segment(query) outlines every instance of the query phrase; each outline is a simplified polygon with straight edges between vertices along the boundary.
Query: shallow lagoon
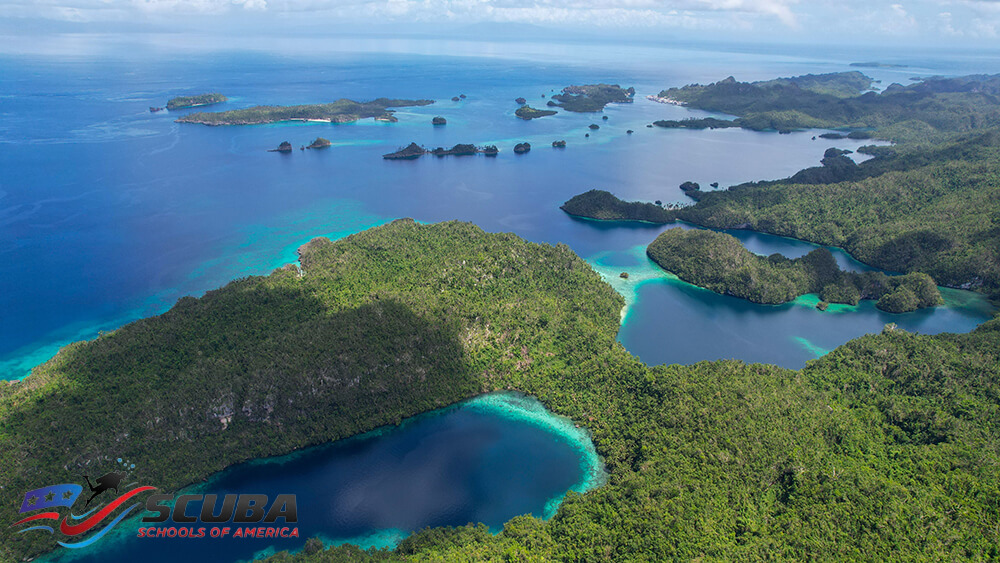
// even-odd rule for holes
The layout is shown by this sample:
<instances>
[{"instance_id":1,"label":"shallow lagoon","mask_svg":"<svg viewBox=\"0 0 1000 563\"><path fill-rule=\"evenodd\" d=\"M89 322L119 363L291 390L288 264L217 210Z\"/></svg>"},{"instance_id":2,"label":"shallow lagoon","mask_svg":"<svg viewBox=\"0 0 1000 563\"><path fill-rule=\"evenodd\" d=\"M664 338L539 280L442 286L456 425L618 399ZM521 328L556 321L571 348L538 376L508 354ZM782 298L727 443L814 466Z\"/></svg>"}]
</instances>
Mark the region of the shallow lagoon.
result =
<instances>
[{"instance_id":1,"label":"shallow lagoon","mask_svg":"<svg viewBox=\"0 0 1000 563\"><path fill-rule=\"evenodd\" d=\"M497 533L508 519L523 514L551 518L567 491L585 492L605 482L603 466L585 429L576 428L571 420L550 414L537 400L515 393L494 393L405 420L400 426L387 427L356 437L303 450L287 456L258 460L234 466L183 492L198 494L253 493L297 495L299 539L136 538L133 522L124 522L117 536L111 535L88 547L75 550L60 548L45 561L154 561L248 559L261 552L301 548L307 538L318 535L328 544L352 543L365 547L390 547L414 531L427 527L483 522Z\"/></svg>"}]
</instances>

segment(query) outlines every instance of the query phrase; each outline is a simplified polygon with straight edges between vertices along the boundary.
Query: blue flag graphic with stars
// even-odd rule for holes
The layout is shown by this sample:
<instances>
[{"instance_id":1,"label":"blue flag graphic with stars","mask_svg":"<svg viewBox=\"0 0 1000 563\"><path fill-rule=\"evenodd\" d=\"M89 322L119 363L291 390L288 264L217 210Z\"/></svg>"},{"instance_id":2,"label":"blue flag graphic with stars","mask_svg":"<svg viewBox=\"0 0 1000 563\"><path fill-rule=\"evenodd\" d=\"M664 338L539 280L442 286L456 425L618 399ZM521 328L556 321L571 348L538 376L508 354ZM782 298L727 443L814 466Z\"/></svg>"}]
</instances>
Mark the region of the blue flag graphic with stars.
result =
<instances>
[{"instance_id":1,"label":"blue flag graphic with stars","mask_svg":"<svg viewBox=\"0 0 1000 563\"><path fill-rule=\"evenodd\" d=\"M82 486L75 484L60 484L58 485L52 485L27 492L20 509L19 513L60 506L66 507L70 507L82 491Z\"/></svg>"}]
</instances>

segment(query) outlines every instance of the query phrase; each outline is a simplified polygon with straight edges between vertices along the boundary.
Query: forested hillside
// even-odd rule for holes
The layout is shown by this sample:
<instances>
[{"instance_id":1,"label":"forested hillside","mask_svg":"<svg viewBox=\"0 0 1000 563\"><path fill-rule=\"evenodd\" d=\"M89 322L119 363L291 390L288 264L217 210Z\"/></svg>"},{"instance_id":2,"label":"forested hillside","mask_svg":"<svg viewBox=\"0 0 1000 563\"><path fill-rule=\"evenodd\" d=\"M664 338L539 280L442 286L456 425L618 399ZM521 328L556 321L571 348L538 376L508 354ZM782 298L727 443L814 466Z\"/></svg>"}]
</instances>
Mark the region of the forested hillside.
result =
<instances>
[{"instance_id":1,"label":"forested hillside","mask_svg":"<svg viewBox=\"0 0 1000 563\"><path fill-rule=\"evenodd\" d=\"M931 275L939 284L977 290L992 295L1000 293L1000 130L990 130L960 135L941 143L862 147L875 158L857 164L834 147L828 150L822 166L805 169L785 180L743 183L724 190L698 192L697 204L669 209L649 203L623 202L606 191L592 190L573 197L561 208L570 214L601 219L634 220L668 223L679 219L711 228L748 229L843 248L860 261L888 270L902 273L921 272Z\"/></svg>"},{"instance_id":2,"label":"forested hillside","mask_svg":"<svg viewBox=\"0 0 1000 563\"><path fill-rule=\"evenodd\" d=\"M411 220L402 220L334 242L317 238L300 249L302 271L291 265L267 276L239 279L198 299L185 297L164 315L135 322L95 340L72 344L22 382L0 387L0 502L10 507L21 501L24 491L43 484L78 480L87 466L120 457L136 461L142 479L170 492L242 460L288 452L304 446L351 436L491 390L527 387L525 379L561 388L566 367L599 355L612 346L623 300L568 248L530 244L510 234L487 234L473 225L458 222L419 227ZM5 527L0 532L0 559L27 556L55 545L50 535L14 533Z\"/></svg>"},{"instance_id":3,"label":"forested hillside","mask_svg":"<svg viewBox=\"0 0 1000 563\"><path fill-rule=\"evenodd\" d=\"M757 303L781 304L808 293L820 295L821 303L837 303L855 305L862 299L876 300L878 309L899 314L944 303L932 277L919 272L893 277L877 271L859 272L842 272L828 248L818 248L799 258L790 259L778 254L765 257L751 253L733 236L708 230L689 230L673 228L662 232L647 248L647 255L662 268L677 275L680 279L722 294L737 296Z\"/></svg>"},{"instance_id":4,"label":"forested hillside","mask_svg":"<svg viewBox=\"0 0 1000 563\"><path fill-rule=\"evenodd\" d=\"M673 212L674 217L715 228L745 228L843 248L859 260L890 271L927 273L942 284L980 289L990 293L1000 290L1000 150L997 146L997 133L993 131L928 148L877 149L881 156L827 182L807 182L816 172L804 171L787 181L744 184L725 190L704 193L697 204Z\"/></svg>"},{"instance_id":5,"label":"forested hillside","mask_svg":"<svg viewBox=\"0 0 1000 563\"><path fill-rule=\"evenodd\" d=\"M867 91L872 81L855 71L822 75L813 75L751 83L739 82L732 77L707 85L694 84L662 91L659 95L697 109L727 113L739 117L731 124L749 129L786 131L807 128L847 128L873 131L876 136L900 142L925 142L933 138L942 139L952 134L1000 126L1000 109L997 96L1000 92L1000 75L973 75L955 78L929 78L907 86L892 84L881 92ZM687 121L660 121L655 124L664 127L717 127L725 124L694 119Z\"/></svg>"},{"instance_id":6,"label":"forested hillside","mask_svg":"<svg viewBox=\"0 0 1000 563\"><path fill-rule=\"evenodd\" d=\"M572 389L580 398L603 397L608 405L599 418L610 423L614 431L599 440L600 447L629 452L626 463L615 463L610 484L581 496L571 494L554 518L546 522L528 517L513 518L497 537L478 526L426 530L403 541L396 551L361 551L350 545L323 550L316 542L297 555L278 553L270 562L522 560L526 561L675 560L857 560L900 561L988 560L1000 557L1000 378L1000 321L991 321L968 335L916 336L893 328L852 341L799 371L728 361L646 369L618 350L579 367L593 385Z\"/></svg>"},{"instance_id":7,"label":"forested hillside","mask_svg":"<svg viewBox=\"0 0 1000 563\"><path fill-rule=\"evenodd\" d=\"M551 521L515 517L497 537L477 527L421 531L393 551L365 552L349 546L325 550L313 543L299 555L278 554L274 560L352 561L365 559L470 560L742 559L868 557L901 561L1000 556L1000 477L998 320L968 335L924 337L891 330L854 341L800 371L729 361L648 368L615 342L622 299L568 248L529 244L512 235L494 235L462 222L423 226L401 220L334 243L319 238L301 249L302 271L290 266L268 276L238 280L199 299L184 298L169 312L64 350L23 382L4 388L0 400L4 504L12 504L31 483L56 482L109 454L142 460L142 478L170 491L235 462L354 434L488 390L513 388L536 396L551 409L589 427L610 474L609 484L583 495L571 494ZM52 546L5 530L2 543L4 559L17 560Z\"/></svg>"}]
</instances>

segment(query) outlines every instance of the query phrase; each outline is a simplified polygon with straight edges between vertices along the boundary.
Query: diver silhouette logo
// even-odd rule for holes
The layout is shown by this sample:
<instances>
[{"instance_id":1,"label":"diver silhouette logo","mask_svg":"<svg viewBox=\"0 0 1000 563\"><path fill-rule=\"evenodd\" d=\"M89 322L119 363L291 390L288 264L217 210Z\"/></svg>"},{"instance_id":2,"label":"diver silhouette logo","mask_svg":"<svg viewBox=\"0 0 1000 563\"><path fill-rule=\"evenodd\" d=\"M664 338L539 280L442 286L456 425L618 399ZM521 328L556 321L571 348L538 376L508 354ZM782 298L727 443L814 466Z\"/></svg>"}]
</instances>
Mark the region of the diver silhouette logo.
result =
<instances>
[{"instance_id":1,"label":"diver silhouette logo","mask_svg":"<svg viewBox=\"0 0 1000 563\"><path fill-rule=\"evenodd\" d=\"M125 472L119 471L110 472L97 479L98 484L96 487L89 481L89 476L85 475L84 476L91 491L93 493L87 501L85 507L89 506L90 502L96 497L107 490L112 489L117 493L119 492L119 487L126 476Z\"/></svg>"},{"instance_id":2,"label":"diver silhouette logo","mask_svg":"<svg viewBox=\"0 0 1000 563\"><path fill-rule=\"evenodd\" d=\"M70 541L57 541L60 545L70 548L83 548L100 539L142 504L135 497L157 489L151 486L139 486L135 483L124 484L128 474L124 471L111 471L91 482L89 476L83 475L91 492L83 508L83 513L78 515L73 512L72 508L85 489L80 484L66 483L44 487L26 492L18 514L35 513L23 517L9 526L13 528L26 524L32 524L16 532L44 531ZM99 503L91 510L88 506L99 496L110 489L118 496L103 504ZM55 509L68 508L62 514Z\"/></svg>"}]
</instances>

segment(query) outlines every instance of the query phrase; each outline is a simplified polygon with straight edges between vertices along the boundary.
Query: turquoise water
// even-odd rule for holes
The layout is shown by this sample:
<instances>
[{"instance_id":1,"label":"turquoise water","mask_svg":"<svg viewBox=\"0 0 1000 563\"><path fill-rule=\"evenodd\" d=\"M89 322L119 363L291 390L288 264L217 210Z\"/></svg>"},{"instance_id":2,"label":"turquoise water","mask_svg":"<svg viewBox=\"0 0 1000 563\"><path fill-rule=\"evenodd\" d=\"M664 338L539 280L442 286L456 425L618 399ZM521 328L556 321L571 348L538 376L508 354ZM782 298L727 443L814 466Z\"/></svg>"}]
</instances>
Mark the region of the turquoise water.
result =
<instances>
[{"instance_id":1,"label":"turquoise water","mask_svg":"<svg viewBox=\"0 0 1000 563\"><path fill-rule=\"evenodd\" d=\"M906 330L928 334L966 331L991 317L994 309L985 297L971 292L941 288L946 305L904 314L892 314L878 310L872 300L861 301L857 306L832 305L824 312L815 308L819 297L810 293L783 305L758 305L743 299L723 295L692 285L661 269L645 255L645 244L625 251L597 254L590 259L596 270L626 298L619 339L631 352L647 363L693 363L703 360L732 359L797 367L823 355L857 335L880 332L886 324L893 323ZM817 246L779 237L731 231L755 252L766 255L777 252L793 257L804 255ZM831 249L843 269L866 269L841 251ZM619 277L622 271L630 273L627 280Z\"/></svg>"},{"instance_id":2,"label":"turquoise water","mask_svg":"<svg viewBox=\"0 0 1000 563\"><path fill-rule=\"evenodd\" d=\"M876 309L874 301L861 301L857 306L832 305L825 311L816 310L817 295L805 295L783 305L759 305L746 300L719 294L690 284L662 270L645 255L645 246L638 246L627 252L598 256L593 259L597 271L627 299L618 339L634 354L647 363L693 363L704 360L740 359L749 362L760 362L798 368L844 343L843 334L880 332L886 324L893 323L908 331L929 334L944 332L963 332L992 316L993 308L986 299L971 292L940 288L946 305L904 314L892 314ZM618 277L621 271L630 272L627 281ZM631 260L622 266L624 256Z\"/></svg>"},{"instance_id":3,"label":"turquoise water","mask_svg":"<svg viewBox=\"0 0 1000 563\"><path fill-rule=\"evenodd\" d=\"M299 539L135 538L137 523L125 522L115 534L80 550L60 549L44 559L48 561L120 561L235 560L284 549L299 550L308 537L319 536L328 544L350 543L366 547L392 547L409 534L426 526L463 525L469 522L483 522L497 533L510 518L523 514L551 518L567 491L585 492L604 483L605 471L586 430L576 428L571 420L551 414L535 399L514 393L494 393L405 420L402 424L276 458L258 460L234 466L183 492L197 494L253 493L297 495Z\"/></svg>"},{"instance_id":4,"label":"turquoise water","mask_svg":"<svg viewBox=\"0 0 1000 563\"><path fill-rule=\"evenodd\" d=\"M263 273L295 259L295 248L316 235L342 236L403 216L425 221L469 220L489 231L510 231L536 242L565 243L597 265L644 268L632 250L651 241L663 227L609 225L573 220L557 208L572 195L593 188L607 189L626 199L686 201L677 185L686 180L727 185L748 180L784 177L818 162L830 142L811 140L816 131L781 135L737 130L695 131L648 129L649 122L702 114L644 99L666 86L720 79L731 74L743 79L851 69L848 63L871 54L820 50L787 54L658 47L414 41L333 42L325 52L308 53L291 46L286 56L250 51L197 52L142 45L68 57L0 55L0 171L0 377L19 379L65 344L167 309L182 295L196 295L240 276ZM772 361L791 368L854 337L881 328L885 315L861 306L850 315L801 317L798 308L766 308L693 291L676 283L650 282L624 292L634 303L622 324L621 342L652 364L722 357ZM148 113L173 95L221 90L233 99L223 107L321 102L338 98L425 97L440 100L433 106L400 110L400 123L296 124L214 128L173 123L179 112ZM567 113L528 122L513 117L518 95L538 106L563 85L604 81L637 87L635 104L608 106L606 122L597 115ZM990 315L981 305L891 317L890 321L921 332L968 331ZM498 158L426 158L411 162L384 162L380 156L412 141L435 147L465 142L499 144ZM801 252L810 245L748 233L740 236L755 251ZM939 52L906 69L906 74L949 74L953 62ZM332 148L284 155L265 152L285 140L301 146L321 135L333 141ZM692 326L706 338L674 347L677 323ZM535 149L525 155L512 155L512 145L529 140ZM907 80L894 71L872 70L882 80ZM435 114L449 119L446 127L431 127ZM556 138L569 142L565 151L549 147ZM838 147L855 149L858 141L836 141ZM584 138L593 121L602 127ZM469 98L451 102L461 92Z\"/></svg>"}]
</instances>

